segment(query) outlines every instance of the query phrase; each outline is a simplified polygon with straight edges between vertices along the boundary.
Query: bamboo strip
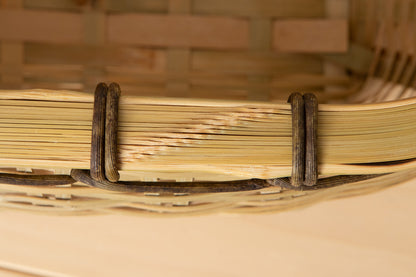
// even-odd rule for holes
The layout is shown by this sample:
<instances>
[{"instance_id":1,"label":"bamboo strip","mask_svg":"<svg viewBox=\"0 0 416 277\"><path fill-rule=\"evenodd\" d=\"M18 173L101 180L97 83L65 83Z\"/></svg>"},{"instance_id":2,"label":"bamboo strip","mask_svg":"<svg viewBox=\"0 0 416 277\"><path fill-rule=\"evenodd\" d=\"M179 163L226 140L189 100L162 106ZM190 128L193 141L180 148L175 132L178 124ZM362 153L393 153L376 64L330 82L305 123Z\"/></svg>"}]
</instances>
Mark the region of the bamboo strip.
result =
<instances>
[{"instance_id":1,"label":"bamboo strip","mask_svg":"<svg viewBox=\"0 0 416 277\"><path fill-rule=\"evenodd\" d=\"M289 1L279 0L230 0L226 1L218 0L212 0L208 1L202 0L194 0L194 9L196 13L204 14L227 15L249 17L270 17L285 18L308 17L322 17L325 13L325 8L324 1L320 0L293 0Z\"/></svg>"},{"instance_id":2,"label":"bamboo strip","mask_svg":"<svg viewBox=\"0 0 416 277\"><path fill-rule=\"evenodd\" d=\"M141 15L127 14L125 15L110 15L108 19L108 39L111 43L135 45L179 47L204 47L220 49L233 49L246 48L248 43L248 28L246 20L220 17L210 17L178 15L171 15L167 16L159 15ZM135 28L125 28L125 26L135 26Z\"/></svg>"},{"instance_id":3,"label":"bamboo strip","mask_svg":"<svg viewBox=\"0 0 416 277\"><path fill-rule=\"evenodd\" d=\"M273 45L275 50L285 52L319 53L322 52L346 52L348 48L347 21L342 19L320 20L308 20L290 20L280 21L278 20L274 22L273 37Z\"/></svg>"}]
</instances>

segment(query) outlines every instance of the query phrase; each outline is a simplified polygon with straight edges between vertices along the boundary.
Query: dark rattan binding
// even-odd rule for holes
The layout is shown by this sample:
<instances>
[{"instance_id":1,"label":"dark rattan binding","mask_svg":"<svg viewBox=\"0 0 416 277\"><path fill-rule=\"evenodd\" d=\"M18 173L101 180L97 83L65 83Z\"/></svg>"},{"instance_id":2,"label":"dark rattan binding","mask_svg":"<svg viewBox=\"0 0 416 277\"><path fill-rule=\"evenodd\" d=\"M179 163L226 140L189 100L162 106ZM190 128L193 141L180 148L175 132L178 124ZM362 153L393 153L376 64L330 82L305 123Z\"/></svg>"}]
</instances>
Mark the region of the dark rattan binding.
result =
<instances>
[{"instance_id":1,"label":"dark rattan binding","mask_svg":"<svg viewBox=\"0 0 416 277\"><path fill-rule=\"evenodd\" d=\"M298 188L303 185L306 186L312 186L316 185L318 178L317 145L317 127L318 103L315 95L309 93L302 96L300 93L294 93L289 96L288 102L291 103L292 113L292 169L291 186Z\"/></svg>"},{"instance_id":2,"label":"dark rattan binding","mask_svg":"<svg viewBox=\"0 0 416 277\"><path fill-rule=\"evenodd\" d=\"M318 147L317 141L318 113L318 102L316 96L312 94L308 93L303 95L305 112L305 171L304 186L313 186L317 184L318 178L318 157L317 153Z\"/></svg>"},{"instance_id":3,"label":"dark rattan binding","mask_svg":"<svg viewBox=\"0 0 416 277\"><path fill-rule=\"evenodd\" d=\"M104 138L105 132L106 110L106 103L108 91L107 85L103 83L99 83L96 87L94 98L94 104L93 113L91 142L90 163L90 174L93 179L99 181L103 181L106 179L105 175L105 171L104 154L105 156L104 147L105 142Z\"/></svg>"}]
</instances>

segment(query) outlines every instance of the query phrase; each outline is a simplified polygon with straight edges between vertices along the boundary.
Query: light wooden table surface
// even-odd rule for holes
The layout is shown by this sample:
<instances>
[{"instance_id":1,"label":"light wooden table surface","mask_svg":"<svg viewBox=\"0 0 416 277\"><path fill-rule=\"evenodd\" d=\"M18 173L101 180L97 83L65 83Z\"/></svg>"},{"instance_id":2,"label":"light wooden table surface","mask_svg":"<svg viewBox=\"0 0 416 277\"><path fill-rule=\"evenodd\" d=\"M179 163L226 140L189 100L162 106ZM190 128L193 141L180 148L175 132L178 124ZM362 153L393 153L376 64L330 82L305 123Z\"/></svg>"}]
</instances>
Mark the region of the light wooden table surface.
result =
<instances>
[{"instance_id":1,"label":"light wooden table surface","mask_svg":"<svg viewBox=\"0 0 416 277\"><path fill-rule=\"evenodd\" d=\"M416 180L377 193L353 198L337 200L321 203L309 208L282 213L265 215L233 215L221 214L198 217L174 218L147 218L110 215L77 217L36 215L6 210L0 211L0 276L35 276L23 272L37 272L42 276L328 276L416 276Z\"/></svg>"}]
</instances>

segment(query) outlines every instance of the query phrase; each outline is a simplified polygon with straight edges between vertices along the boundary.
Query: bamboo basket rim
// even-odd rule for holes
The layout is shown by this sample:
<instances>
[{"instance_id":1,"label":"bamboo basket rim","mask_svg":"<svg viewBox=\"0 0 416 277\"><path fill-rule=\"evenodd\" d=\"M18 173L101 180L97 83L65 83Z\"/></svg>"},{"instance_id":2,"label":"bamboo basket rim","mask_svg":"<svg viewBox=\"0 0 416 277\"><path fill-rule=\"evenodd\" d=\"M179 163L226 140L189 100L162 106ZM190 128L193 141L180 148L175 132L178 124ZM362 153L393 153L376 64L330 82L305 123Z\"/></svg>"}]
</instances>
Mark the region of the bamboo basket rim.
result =
<instances>
[{"instance_id":1,"label":"bamboo basket rim","mask_svg":"<svg viewBox=\"0 0 416 277\"><path fill-rule=\"evenodd\" d=\"M31 212L52 213L71 215L113 213L160 216L196 215L215 212L248 213L273 212L304 207L320 201L367 193L386 188L416 177L414 160L407 160L398 165L392 164L389 175L374 166L374 178L350 182L342 185L313 190L299 190L280 184L276 184L252 191L241 191L206 193L192 193L184 192L167 194L162 192L144 193L127 193L104 191L79 183L50 186L36 186L24 185L14 186L0 182L0 206L8 208L26 210ZM386 109L412 109L416 104L416 97L401 99L390 99L387 92L381 89L373 95L362 93L370 81L380 81L382 86L390 86L390 90L395 85L394 78L385 78L389 71L394 71L394 61L387 60L382 77L378 77L375 71L380 64L383 54L387 50L394 54L408 55L413 60L414 45L408 41L395 44L387 39L406 37L406 29L412 24L409 18L396 20L392 14L385 12L387 16L385 22L380 23L375 39L374 56L362 89L355 98L364 100L359 104L319 104L319 113L334 112L384 111ZM294 110L289 103L265 103L260 101L191 99L185 98L142 97L127 95L120 98L120 103L152 105L173 105L200 107L240 107L244 108ZM7 90L0 90L0 100L21 100L94 103L92 94L67 90L24 89L12 94ZM137 22L134 20L154 22L155 18L164 22L165 18L161 15L136 17L134 15L112 14L109 34L112 40L126 44L126 34L116 35L120 22ZM216 49L245 49L245 31L238 30L236 42L224 44L217 41L209 47ZM241 25L240 19L234 17L227 20L222 17L211 16L210 21L214 24L224 23L224 33L229 33L233 24ZM173 39L167 44L174 47L193 47L203 49L198 41L193 38L193 32L184 46ZM37 16L35 11L17 11L10 10L3 12L9 21L13 14L26 14L30 16ZM293 24L303 27L302 22L288 20L283 24L273 23L275 34L279 34L279 28L285 28L284 24ZM185 15L186 19L198 24L208 19L202 17ZM340 30L346 27L343 20L334 19L333 24L337 25ZM78 34L68 32L66 39L79 41ZM73 18L65 17L68 22L79 22L78 13ZM162 47L158 41L151 41L149 47ZM274 36L271 44L275 48L286 46L276 46L276 40ZM137 38L129 38L134 43L144 43ZM183 20L183 16L177 15L178 20ZM86 17L91 16L90 12L86 11ZM100 28L101 24L96 24L94 28ZM351 19L351 25L358 24ZM338 49L342 48L343 42L341 41ZM403 86L403 91L411 86ZM378 102L370 102L373 100L383 100ZM400 9L405 9L403 4ZM350 164L351 169L355 166Z\"/></svg>"}]
</instances>

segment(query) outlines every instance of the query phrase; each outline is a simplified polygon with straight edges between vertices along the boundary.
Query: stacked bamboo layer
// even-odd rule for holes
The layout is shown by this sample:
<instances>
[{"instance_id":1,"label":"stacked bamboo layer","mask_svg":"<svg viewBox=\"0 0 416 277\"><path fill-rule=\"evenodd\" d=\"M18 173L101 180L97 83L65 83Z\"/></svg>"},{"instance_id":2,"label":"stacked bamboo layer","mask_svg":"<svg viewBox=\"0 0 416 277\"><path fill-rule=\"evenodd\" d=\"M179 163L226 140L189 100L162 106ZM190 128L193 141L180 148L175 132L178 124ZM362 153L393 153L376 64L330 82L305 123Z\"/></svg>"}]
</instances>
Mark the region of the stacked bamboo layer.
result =
<instances>
[{"instance_id":1,"label":"stacked bamboo layer","mask_svg":"<svg viewBox=\"0 0 416 277\"><path fill-rule=\"evenodd\" d=\"M290 176L292 148L291 143L292 130L290 105L249 102L208 101L192 99L158 99L127 96L121 98L119 126L119 163L122 179L144 180L173 179L181 181L190 180L221 180L255 178L269 178ZM93 98L90 94L65 91L34 90L34 91L0 91L0 167L47 169L60 168L67 171L73 168L89 169L89 163ZM320 174L327 175L369 174L392 172L416 166L412 159L416 158L416 126L413 121L416 111L416 100L411 99L372 105L319 105L318 146Z\"/></svg>"}]
</instances>

